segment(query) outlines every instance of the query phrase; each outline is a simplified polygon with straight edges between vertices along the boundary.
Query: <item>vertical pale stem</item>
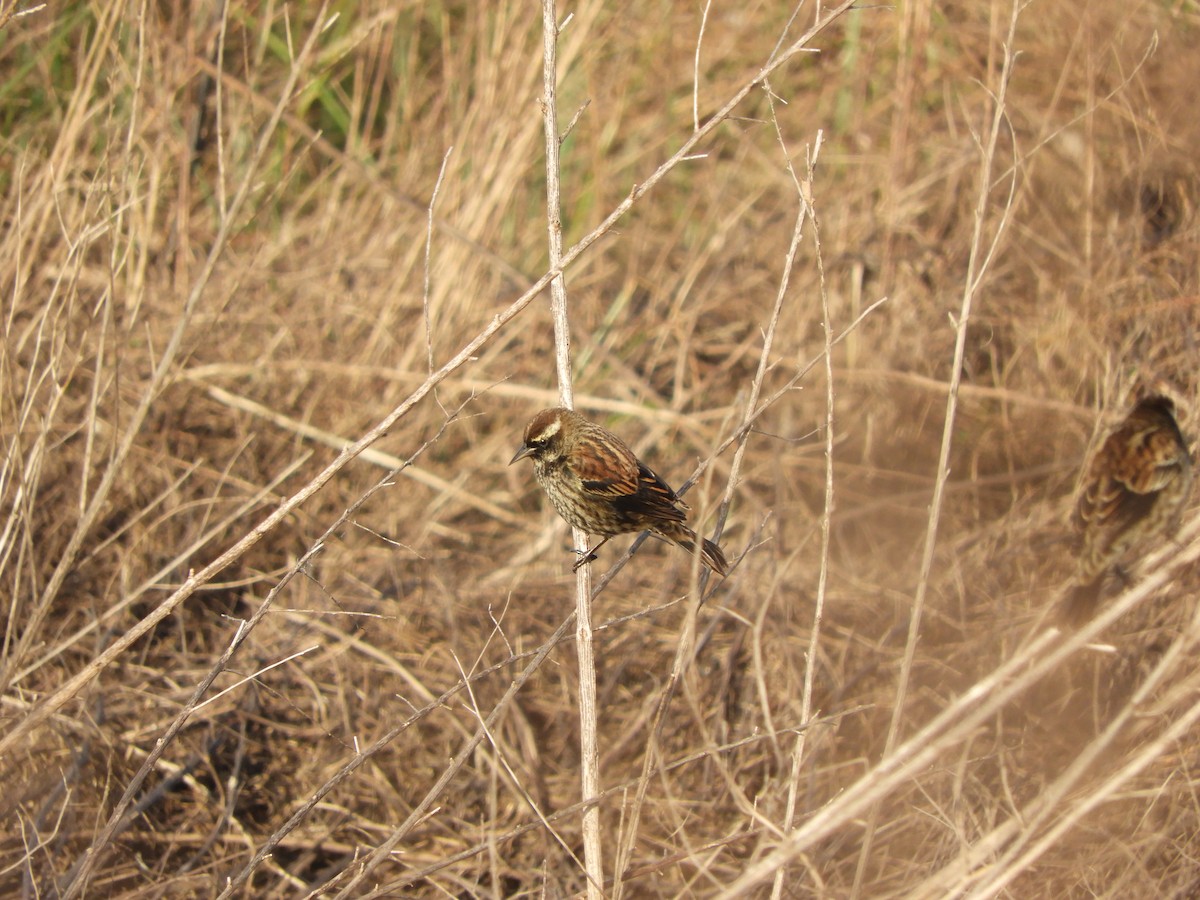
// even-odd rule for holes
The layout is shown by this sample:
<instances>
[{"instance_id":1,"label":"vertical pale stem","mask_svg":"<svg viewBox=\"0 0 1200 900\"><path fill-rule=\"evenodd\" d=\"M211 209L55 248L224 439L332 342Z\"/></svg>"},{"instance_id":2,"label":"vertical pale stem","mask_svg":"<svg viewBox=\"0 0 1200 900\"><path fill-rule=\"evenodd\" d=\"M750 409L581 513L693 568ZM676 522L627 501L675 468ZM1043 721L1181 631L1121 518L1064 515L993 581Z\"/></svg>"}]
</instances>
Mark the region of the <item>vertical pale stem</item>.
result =
<instances>
[{"instance_id":1,"label":"vertical pale stem","mask_svg":"<svg viewBox=\"0 0 1200 900\"><path fill-rule=\"evenodd\" d=\"M591 616L590 566L582 564L576 571L576 640L579 676L581 794L585 803L600 794L596 701L596 683ZM558 29L554 0L543 0L544 92L542 103L546 150L547 214L550 266L557 269L561 265L562 245L559 180L559 139L556 103L556 48ZM556 361L561 401L568 409L573 407L572 377L570 361L570 335L564 275L560 274L550 284L555 338ZM603 896L603 874L598 805L583 810L582 827L589 900L596 900ZM573 532L575 546L586 552L588 535L576 527Z\"/></svg>"}]
</instances>

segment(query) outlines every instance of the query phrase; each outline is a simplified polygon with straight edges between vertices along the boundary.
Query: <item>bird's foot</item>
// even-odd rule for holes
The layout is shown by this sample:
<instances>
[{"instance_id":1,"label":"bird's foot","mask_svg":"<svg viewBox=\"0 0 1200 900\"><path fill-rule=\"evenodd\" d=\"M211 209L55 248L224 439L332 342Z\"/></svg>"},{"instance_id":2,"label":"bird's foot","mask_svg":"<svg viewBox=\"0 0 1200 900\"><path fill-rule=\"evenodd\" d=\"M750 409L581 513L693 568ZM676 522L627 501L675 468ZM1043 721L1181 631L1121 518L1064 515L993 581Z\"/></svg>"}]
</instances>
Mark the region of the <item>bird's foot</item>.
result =
<instances>
[{"instance_id":1,"label":"bird's foot","mask_svg":"<svg viewBox=\"0 0 1200 900\"><path fill-rule=\"evenodd\" d=\"M572 552L576 554L581 558L572 566L572 572L576 571L583 566L599 559L593 549L580 550L572 547Z\"/></svg>"}]
</instances>

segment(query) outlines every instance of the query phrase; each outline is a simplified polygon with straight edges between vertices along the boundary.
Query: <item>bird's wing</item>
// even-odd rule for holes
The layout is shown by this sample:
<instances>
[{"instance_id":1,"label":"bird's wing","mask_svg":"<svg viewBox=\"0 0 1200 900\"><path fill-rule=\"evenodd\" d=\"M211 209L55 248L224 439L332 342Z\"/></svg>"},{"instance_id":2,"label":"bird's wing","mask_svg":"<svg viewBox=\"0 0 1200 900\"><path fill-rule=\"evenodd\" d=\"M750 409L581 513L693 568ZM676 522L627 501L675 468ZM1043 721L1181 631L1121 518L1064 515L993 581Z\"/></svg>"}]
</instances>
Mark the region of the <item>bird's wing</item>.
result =
<instances>
[{"instance_id":1,"label":"bird's wing","mask_svg":"<svg viewBox=\"0 0 1200 900\"><path fill-rule=\"evenodd\" d=\"M581 481L585 491L600 498L616 498L635 495L639 490L639 463L630 449L621 442L609 436L587 434L580 438L568 464Z\"/></svg>"},{"instance_id":2,"label":"bird's wing","mask_svg":"<svg viewBox=\"0 0 1200 900\"><path fill-rule=\"evenodd\" d=\"M684 522L687 507L668 484L652 470L638 460L631 450L611 434L597 435L587 434L580 439L569 463L581 480L584 490L595 497L611 500L615 509L629 517L661 522Z\"/></svg>"},{"instance_id":3,"label":"bird's wing","mask_svg":"<svg viewBox=\"0 0 1200 900\"><path fill-rule=\"evenodd\" d=\"M685 513L688 508L669 485L652 470L644 464L639 462L639 481L640 487L638 493L627 501L630 507L643 515L665 522L685 522Z\"/></svg>"},{"instance_id":4,"label":"bird's wing","mask_svg":"<svg viewBox=\"0 0 1200 900\"><path fill-rule=\"evenodd\" d=\"M1122 523L1135 521L1147 514L1160 492L1191 465L1186 449L1171 429L1148 430L1140 434L1134 429L1122 428L1109 437L1097 458L1089 483L1079 500L1076 519L1083 525L1094 522L1106 528Z\"/></svg>"},{"instance_id":5,"label":"bird's wing","mask_svg":"<svg viewBox=\"0 0 1200 900\"><path fill-rule=\"evenodd\" d=\"M1080 500L1078 516L1085 523L1096 522L1100 528L1121 530L1118 523L1135 522L1147 514L1157 498L1158 490L1144 491L1131 490L1128 483L1118 478L1104 477L1091 484Z\"/></svg>"},{"instance_id":6,"label":"bird's wing","mask_svg":"<svg viewBox=\"0 0 1200 900\"><path fill-rule=\"evenodd\" d=\"M1120 460L1121 464L1116 467L1115 478L1128 490L1142 495L1160 491L1178 477L1190 463L1186 447L1173 422L1169 422L1170 427L1159 427L1136 434L1131 442L1131 451Z\"/></svg>"}]
</instances>

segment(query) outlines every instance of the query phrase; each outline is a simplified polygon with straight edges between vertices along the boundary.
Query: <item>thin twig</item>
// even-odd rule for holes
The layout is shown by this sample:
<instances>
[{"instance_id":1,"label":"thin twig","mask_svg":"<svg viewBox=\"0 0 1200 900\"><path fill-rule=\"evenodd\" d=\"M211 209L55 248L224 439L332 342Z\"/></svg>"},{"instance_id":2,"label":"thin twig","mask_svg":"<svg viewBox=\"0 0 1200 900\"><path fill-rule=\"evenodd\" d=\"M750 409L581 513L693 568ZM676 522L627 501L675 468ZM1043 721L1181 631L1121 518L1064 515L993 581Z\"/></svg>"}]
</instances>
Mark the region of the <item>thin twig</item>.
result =
<instances>
[{"instance_id":1,"label":"thin twig","mask_svg":"<svg viewBox=\"0 0 1200 900\"><path fill-rule=\"evenodd\" d=\"M826 389L825 406L825 488L822 514L820 522L820 558L817 589L806 657L801 703L801 722L807 722L812 714L812 697L820 643L821 626L828 581L831 524L834 496L833 450L834 446L834 382L832 354L833 333L821 251L818 223L812 195L816 164L822 143L822 133L818 132L815 144L808 156L806 178L803 185L794 171L772 102L772 119L787 162L787 166L801 203L812 220L816 260L821 295ZM794 826L807 734L806 729L797 734L793 751L783 829L791 830ZM781 867L776 873L772 889L772 899L777 900L783 896L785 869Z\"/></svg>"},{"instance_id":2,"label":"thin twig","mask_svg":"<svg viewBox=\"0 0 1200 900\"><path fill-rule=\"evenodd\" d=\"M1017 181L1017 169L1012 169L1009 194L989 244L984 247L984 228L988 218L994 162L998 141L1006 123L1006 98L1015 60L1013 49L1022 0L1013 0L998 90L995 96L991 123L981 153L972 239L959 312L955 321L956 339L947 394L942 437L917 586L909 618L908 631L883 756L890 754L896 743L902 722L936 547L943 499L950 472L950 457L955 430L959 386L962 376L969 322L979 286L1005 233L1011 212ZM869 814L859 854L851 896L858 897L862 888L880 810L876 806Z\"/></svg>"},{"instance_id":3,"label":"thin twig","mask_svg":"<svg viewBox=\"0 0 1200 900\"><path fill-rule=\"evenodd\" d=\"M553 826L545 813L522 783L520 777L512 768L503 749L495 737L482 714L471 680L455 655L455 662L459 672L461 682L469 700L469 707L485 736L495 752L495 757L515 786L521 798L531 811L538 822L559 846L567 857L586 875L586 867L578 858L557 828ZM588 808L595 808L591 803L596 797L585 797L580 805L585 813Z\"/></svg>"},{"instance_id":4,"label":"thin twig","mask_svg":"<svg viewBox=\"0 0 1200 900\"><path fill-rule=\"evenodd\" d=\"M372 447L363 450L358 457L364 461L387 470L392 470L481 512L494 519L516 527L524 527L524 520L506 508L497 505L421 467L409 464L393 454ZM223 404L261 418L283 429L339 451L351 445L351 440L281 413L251 399L237 395L216 386L209 386L206 390L210 397Z\"/></svg>"},{"instance_id":5,"label":"thin twig","mask_svg":"<svg viewBox=\"0 0 1200 900\"><path fill-rule=\"evenodd\" d=\"M431 266L432 242L434 226L434 207L443 182L450 157L453 152L453 145L445 151L439 173L429 203L427 213L427 223L424 262L423 303L428 372L432 373L434 369L433 342L433 334L430 304Z\"/></svg>"},{"instance_id":6,"label":"thin twig","mask_svg":"<svg viewBox=\"0 0 1200 900\"><path fill-rule=\"evenodd\" d=\"M581 796L584 804L601 793L597 723L597 698L591 603L592 591L590 565L580 565L575 570L576 632L577 663L579 675L580 755ZM542 12L543 56L543 87L542 108L546 154L547 212L549 259L551 267L559 267L562 257L562 240L559 157L561 142L558 127L556 92L558 27L555 0L543 0ZM570 346L570 327L564 274L551 281L551 306L554 325L556 366L561 404L569 409L574 407ZM589 900L599 900L603 895L602 848L599 805L585 805L581 822ZM572 527L573 539L577 552L587 553L588 535L580 528Z\"/></svg>"},{"instance_id":7,"label":"thin twig","mask_svg":"<svg viewBox=\"0 0 1200 900\"><path fill-rule=\"evenodd\" d=\"M697 605L690 608L681 626L670 676L663 689L649 728L646 752L643 759L643 775L627 815L614 873L614 900L620 900L624 876L631 862L633 845L636 839L649 782L649 771L659 752L659 743L665 722L665 714L676 689L691 660L694 642ZM758 401L768 368L775 333L788 291L790 277L809 207L801 203L793 230L773 308L765 330L758 366L752 381L743 421L737 432L736 447L714 537L719 540L726 512L735 489L747 446L751 423L762 411ZM696 479L694 474L681 491L686 489Z\"/></svg>"},{"instance_id":8,"label":"thin twig","mask_svg":"<svg viewBox=\"0 0 1200 900\"><path fill-rule=\"evenodd\" d=\"M711 5L711 0L706 0L701 17L701 21L695 44L693 84L693 130L699 130L699 88L701 47Z\"/></svg>"}]
</instances>

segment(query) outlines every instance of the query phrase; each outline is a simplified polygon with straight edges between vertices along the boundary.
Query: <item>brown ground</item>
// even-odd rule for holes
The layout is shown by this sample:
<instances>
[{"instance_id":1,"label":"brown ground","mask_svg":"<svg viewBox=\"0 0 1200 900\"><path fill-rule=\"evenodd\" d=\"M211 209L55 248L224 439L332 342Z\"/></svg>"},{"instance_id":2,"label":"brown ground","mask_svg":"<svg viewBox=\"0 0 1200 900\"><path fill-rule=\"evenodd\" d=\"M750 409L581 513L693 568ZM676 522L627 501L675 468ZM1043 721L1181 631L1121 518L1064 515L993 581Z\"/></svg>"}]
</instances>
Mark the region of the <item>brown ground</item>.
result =
<instances>
[{"instance_id":1,"label":"brown ground","mask_svg":"<svg viewBox=\"0 0 1200 900\"><path fill-rule=\"evenodd\" d=\"M558 401L548 292L541 295L406 412L368 454L357 457L190 594L190 581L419 389L440 368L547 270L539 17L532 3L339 2L309 51L317 5L220 3L51 4L18 19L0 2L3 231L0 235L0 623L0 895L207 898L239 876L238 896L571 896L582 892L577 666L570 640L553 648L469 753L462 748L574 606L568 537L523 466L506 467L529 416ZM1200 307L1197 6L1191 2L1041 0L1022 10L995 154L987 155L1011 9L1003 3L877 6L845 15L770 79L774 105L760 87L567 270L577 406L619 432L676 487L709 460L687 501L738 564L698 610L686 555L647 541L596 599L602 838L607 879L626 840L623 896L767 895L778 870L782 897L950 895L1176 897L1200 890L1193 604L1197 576L1185 569L1101 633L1114 652L1081 651L976 723L965 718L996 691L953 705L1017 650L1072 571L1066 511L1092 435L1119 415L1132 377L1152 369L1194 399ZM690 137L701 3L581 1L559 42L559 127L590 101L562 149L563 233L570 248ZM712 4L701 45L697 99L702 124L761 68L787 25L788 3ZM796 748L822 564L826 421L822 270L832 333L887 297L833 353L833 510L811 699L816 724ZM808 220L774 331L757 419L736 472L734 446L711 458L744 419L800 203L783 148L801 176L821 130ZM982 274L972 296L941 516L928 580L920 578L963 300L972 272ZM964 730L917 741L931 756L892 782L880 762L903 684L894 749L948 708ZM688 669L653 729L681 645ZM270 603L222 671L218 659L266 600ZM621 559L630 538L603 549L596 577ZM793 827L809 828L783 858L769 856ZM426 269L428 206L444 162ZM424 448L412 470L389 475L390 466ZM200 708L179 716L214 670ZM805 5L785 44L813 21ZM919 597L919 640L905 652Z\"/></svg>"}]
</instances>

